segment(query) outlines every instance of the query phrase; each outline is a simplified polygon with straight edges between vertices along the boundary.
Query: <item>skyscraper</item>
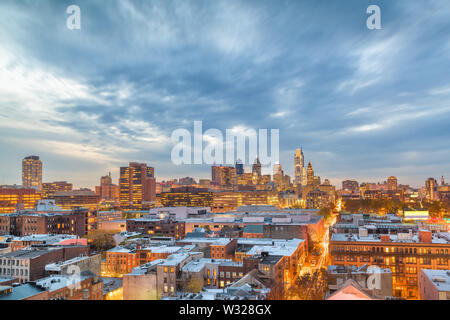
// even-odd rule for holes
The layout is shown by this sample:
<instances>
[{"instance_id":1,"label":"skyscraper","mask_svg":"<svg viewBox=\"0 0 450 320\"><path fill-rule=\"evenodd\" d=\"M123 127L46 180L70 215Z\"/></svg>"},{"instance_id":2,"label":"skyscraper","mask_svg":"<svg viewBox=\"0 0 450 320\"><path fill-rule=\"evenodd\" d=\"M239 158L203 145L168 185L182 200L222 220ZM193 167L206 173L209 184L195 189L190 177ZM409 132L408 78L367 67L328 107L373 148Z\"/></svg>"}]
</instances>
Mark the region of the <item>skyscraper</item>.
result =
<instances>
[{"instance_id":1,"label":"skyscraper","mask_svg":"<svg viewBox=\"0 0 450 320\"><path fill-rule=\"evenodd\" d=\"M308 163L307 174L307 185L314 185L314 171L311 162Z\"/></svg>"},{"instance_id":2,"label":"skyscraper","mask_svg":"<svg viewBox=\"0 0 450 320\"><path fill-rule=\"evenodd\" d=\"M128 167L120 167L120 178L119 182L120 188L120 205L123 207L142 208L150 202L156 201L156 182L154 176L154 168L142 163L137 163L131 162Z\"/></svg>"},{"instance_id":3,"label":"skyscraper","mask_svg":"<svg viewBox=\"0 0 450 320\"><path fill-rule=\"evenodd\" d=\"M236 183L236 171L237 171L235 167L221 166L213 166L212 169L211 182L218 185L224 186L235 185Z\"/></svg>"},{"instance_id":4,"label":"skyscraper","mask_svg":"<svg viewBox=\"0 0 450 320\"><path fill-rule=\"evenodd\" d=\"M277 163L274 165L273 174L273 180L276 186L279 190L281 189L283 182L283 173L282 169L281 164Z\"/></svg>"},{"instance_id":5,"label":"skyscraper","mask_svg":"<svg viewBox=\"0 0 450 320\"><path fill-rule=\"evenodd\" d=\"M302 150L303 149L297 149L295 155L294 161L295 167L295 177L294 184L297 185L302 185L303 183L304 162L304 156Z\"/></svg>"},{"instance_id":6,"label":"skyscraper","mask_svg":"<svg viewBox=\"0 0 450 320\"><path fill-rule=\"evenodd\" d=\"M426 191L426 195L428 200L432 200L433 201L437 200L438 197L437 192L437 183L435 179L433 178L428 178L425 183Z\"/></svg>"},{"instance_id":7,"label":"skyscraper","mask_svg":"<svg viewBox=\"0 0 450 320\"><path fill-rule=\"evenodd\" d=\"M236 174L239 176L244 174L244 166L241 160L237 160L235 167L236 169Z\"/></svg>"},{"instance_id":8,"label":"skyscraper","mask_svg":"<svg viewBox=\"0 0 450 320\"><path fill-rule=\"evenodd\" d=\"M387 181L387 186L388 190L393 191L397 190L398 185L397 180L398 179L394 176L390 176Z\"/></svg>"},{"instance_id":9,"label":"skyscraper","mask_svg":"<svg viewBox=\"0 0 450 320\"><path fill-rule=\"evenodd\" d=\"M253 180L253 184L258 184L262 175L262 167L258 157L256 157L255 162L252 166L252 172Z\"/></svg>"},{"instance_id":10,"label":"skyscraper","mask_svg":"<svg viewBox=\"0 0 450 320\"><path fill-rule=\"evenodd\" d=\"M42 163L40 160L39 156L30 156L23 159L22 164L22 183L24 188L34 188L38 190L42 190Z\"/></svg>"},{"instance_id":11,"label":"skyscraper","mask_svg":"<svg viewBox=\"0 0 450 320\"><path fill-rule=\"evenodd\" d=\"M99 195L100 195L102 199L109 200L114 200L119 198L120 196L120 187L112 183L112 180L111 173L107 174L109 175L103 176L101 177L100 182L100 186L96 186L95 188L95 192Z\"/></svg>"}]
</instances>

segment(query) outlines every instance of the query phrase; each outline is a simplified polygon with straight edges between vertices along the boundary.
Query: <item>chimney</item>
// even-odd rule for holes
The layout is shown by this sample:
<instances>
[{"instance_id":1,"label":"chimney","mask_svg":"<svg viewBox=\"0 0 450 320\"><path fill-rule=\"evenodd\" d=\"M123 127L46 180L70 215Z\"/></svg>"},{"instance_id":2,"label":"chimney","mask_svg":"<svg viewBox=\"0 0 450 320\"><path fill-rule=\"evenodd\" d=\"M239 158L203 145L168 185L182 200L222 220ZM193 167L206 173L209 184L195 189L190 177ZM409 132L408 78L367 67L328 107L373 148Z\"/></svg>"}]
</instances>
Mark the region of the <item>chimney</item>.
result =
<instances>
[{"instance_id":1,"label":"chimney","mask_svg":"<svg viewBox=\"0 0 450 320\"><path fill-rule=\"evenodd\" d=\"M432 232L427 230L419 230L419 242L422 243L431 243L432 241Z\"/></svg>"}]
</instances>

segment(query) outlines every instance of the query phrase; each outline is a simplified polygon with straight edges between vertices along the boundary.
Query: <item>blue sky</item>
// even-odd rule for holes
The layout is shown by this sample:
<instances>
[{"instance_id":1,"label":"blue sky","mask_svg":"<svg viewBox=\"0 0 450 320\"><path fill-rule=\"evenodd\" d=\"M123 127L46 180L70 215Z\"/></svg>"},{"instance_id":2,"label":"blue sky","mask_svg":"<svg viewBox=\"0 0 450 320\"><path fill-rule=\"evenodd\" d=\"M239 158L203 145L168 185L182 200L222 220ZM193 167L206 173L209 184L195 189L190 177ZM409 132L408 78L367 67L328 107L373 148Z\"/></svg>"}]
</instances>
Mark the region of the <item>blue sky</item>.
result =
<instances>
[{"instance_id":1,"label":"blue sky","mask_svg":"<svg viewBox=\"0 0 450 320\"><path fill-rule=\"evenodd\" d=\"M174 166L170 159L172 131L177 128L192 129L194 120L203 120L205 128L231 129L262 128L280 129L280 161L286 173L292 175L295 148L302 146L307 161L311 161L317 174L337 185L346 178L377 182L395 174L401 183L419 186L429 177L450 177L450 4L447 0L411 1L406 0L372 1L359 0L299 1L224 0L98 1L23 1L1 0L0 8L0 184L20 183L21 158L31 154L40 155L44 163L44 181L67 180L79 187L97 185L100 177L110 171L118 179L118 167L133 161L143 161L155 167L158 179L188 176L209 178L211 173L207 166ZM81 6L82 29L74 31L66 29L66 9L71 3ZM368 30L366 8L372 4L380 5L383 30Z\"/></svg>"}]
</instances>

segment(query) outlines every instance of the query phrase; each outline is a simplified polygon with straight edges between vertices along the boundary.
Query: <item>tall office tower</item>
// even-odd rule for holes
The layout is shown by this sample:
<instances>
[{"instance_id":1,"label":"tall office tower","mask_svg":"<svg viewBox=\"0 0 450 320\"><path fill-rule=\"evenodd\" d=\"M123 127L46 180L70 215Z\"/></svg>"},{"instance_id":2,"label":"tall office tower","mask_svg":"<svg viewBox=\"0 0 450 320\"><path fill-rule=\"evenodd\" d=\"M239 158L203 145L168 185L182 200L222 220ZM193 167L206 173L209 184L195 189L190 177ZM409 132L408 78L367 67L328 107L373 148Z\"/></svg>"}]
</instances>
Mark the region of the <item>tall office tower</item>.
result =
<instances>
[{"instance_id":1,"label":"tall office tower","mask_svg":"<svg viewBox=\"0 0 450 320\"><path fill-rule=\"evenodd\" d=\"M244 173L244 166L241 160L239 159L238 159L235 166L236 170L236 174L239 176L243 175Z\"/></svg>"},{"instance_id":2,"label":"tall office tower","mask_svg":"<svg viewBox=\"0 0 450 320\"><path fill-rule=\"evenodd\" d=\"M302 185L303 181L304 156L302 150L303 149L297 149L295 155L294 161L295 165L295 177L294 184L297 185Z\"/></svg>"},{"instance_id":3,"label":"tall office tower","mask_svg":"<svg viewBox=\"0 0 450 320\"><path fill-rule=\"evenodd\" d=\"M307 171L306 167L303 167L302 170L302 186L306 186L307 184Z\"/></svg>"},{"instance_id":4,"label":"tall office tower","mask_svg":"<svg viewBox=\"0 0 450 320\"><path fill-rule=\"evenodd\" d=\"M320 176L314 176L314 185L316 186L320 186L321 184L321 180Z\"/></svg>"},{"instance_id":5,"label":"tall office tower","mask_svg":"<svg viewBox=\"0 0 450 320\"><path fill-rule=\"evenodd\" d=\"M443 175L441 178L441 186L445 186L445 180Z\"/></svg>"},{"instance_id":6,"label":"tall office tower","mask_svg":"<svg viewBox=\"0 0 450 320\"><path fill-rule=\"evenodd\" d=\"M253 184L258 184L262 175L262 167L258 157L256 157L255 162L252 166L252 170Z\"/></svg>"},{"instance_id":7,"label":"tall office tower","mask_svg":"<svg viewBox=\"0 0 450 320\"><path fill-rule=\"evenodd\" d=\"M437 183L435 179L433 178L428 178L425 183L426 191L426 195L428 200L437 200Z\"/></svg>"},{"instance_id":8,"label":"tall office tower","mask_svg":"<svg viewBox=\"0 0 450 320\"><path fill-rule=\"evenodd\" d=\"M120 190L120 204L122 207L141 208L153 201L156 201L156 183L154 175L154 168L149 167L145 164L131 162L128 167L120 167L120 174L119 184Z\"/></svg>"},{"instance_id":9,"label":"tall office tower","mask_svg":"<svg viewBox=\"0 0 450 320\"><path fill-rule=\"evenodd\" d=\"M277 188L279 189L282 187L283 181L283 173L281 164L277 163L274 166L273 176L273 180Z\"/></svg>"},{"instance_id":10,"label":"tall office tower","mask_svg":"<svg viewBox=\"0 0 450 320\"><path fill-rule=\"evenodd\" d=\"M393 191L397 190L398 186L397 179L395 176L390 176L387 181L387 189Z\"/></svg>"},{"instance_id":11,"label":"tall office tower","mask_svg":"<svg viewBox=\"0 0 450 320\"><path fill-rule=\"evenodd\" d=\"M314 183L314 171L311 162L308 163L307 174L307 185L313 185Z\"/></svg>"},{"instance_id":12,"label":"tall office tower","mask_svg":"<svg viewBox=\"0 0 450 320\"><path fill-rule=\"evenodd\" d=\"M42 163L40 160L39 156L30 156L23 159L22 164L22 183L24 188L34 188L38 190L42 190Z\"/></svg>"},{"instance_id":13,"label":"tall office tower","mask_svg":"<svg viewBox=\"0 0 450 320\"><path fill-rule=\"evenodd\" d=\"M223 186L235 185L236 183L236 168L234 167L222 166L213 166L212 169L212 177L211 181L215 184L217 184Z\"/></svg>"},{"instance_id":14,"label":"tall office tower","mask_svg":"<svg viewBox=\"0 0 450 320\"><path fill-rule=\"evenodd\" d=\"M112 183L112 179L111 174L110 172L108 175L101 177L100 182L100 186L96 186L95 189L96 194L100 195L102 199L108 200L112 200L119 199L120 195L120 187Z\"/></svg>"}]
</instances>

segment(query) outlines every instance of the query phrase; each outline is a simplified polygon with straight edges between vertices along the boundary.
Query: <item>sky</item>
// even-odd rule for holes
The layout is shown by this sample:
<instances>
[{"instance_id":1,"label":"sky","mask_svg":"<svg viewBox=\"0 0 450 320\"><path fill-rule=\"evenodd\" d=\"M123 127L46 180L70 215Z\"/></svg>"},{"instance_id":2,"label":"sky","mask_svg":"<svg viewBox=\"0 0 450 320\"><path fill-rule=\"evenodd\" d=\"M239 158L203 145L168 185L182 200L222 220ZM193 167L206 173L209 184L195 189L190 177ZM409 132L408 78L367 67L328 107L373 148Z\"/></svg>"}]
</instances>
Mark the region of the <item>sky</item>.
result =
<instances>
[{"instance_id":1,"label":"sky","mask_svg":"<svg viewBox=\"0 0 450 320\"><path fill-rule=\"evenodd\" d=\"M306 163L311 161L316 174L338 186L343 179L352 178L361 181L380 182L395 174L400 183L420 187L428 177L450 177L450 2L446 0L411 1L407 0L371 1L227 0L101 0L78 1L74 0L1 0L0 6L0 184L21 184L21 160L28 155L39 155L43 162L43 182L67 180L77 187L92 187L99 184L100 177L110 171L117 182L119 169L132 161L144 162L154 167L157 180L183 177L210 178L210 167L205 165L175 165L171 162L172 132L180 127L193 131L193 121L203 121L204 130L214 128L221 130L280 129L280 162L286 174L293 176L295 148L303 147ZM81 30L70 30L66 27L67 7L74 4L81 8ZM369 30L366 25L368 6L374 4L381 8L381 30Z\"/></svg>"}]
</instances>

